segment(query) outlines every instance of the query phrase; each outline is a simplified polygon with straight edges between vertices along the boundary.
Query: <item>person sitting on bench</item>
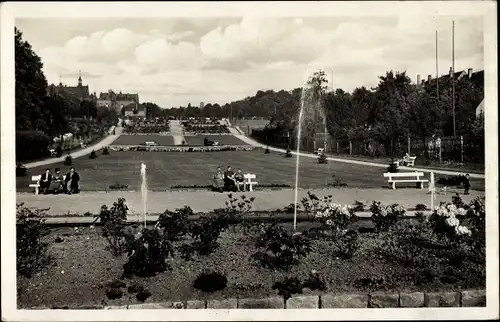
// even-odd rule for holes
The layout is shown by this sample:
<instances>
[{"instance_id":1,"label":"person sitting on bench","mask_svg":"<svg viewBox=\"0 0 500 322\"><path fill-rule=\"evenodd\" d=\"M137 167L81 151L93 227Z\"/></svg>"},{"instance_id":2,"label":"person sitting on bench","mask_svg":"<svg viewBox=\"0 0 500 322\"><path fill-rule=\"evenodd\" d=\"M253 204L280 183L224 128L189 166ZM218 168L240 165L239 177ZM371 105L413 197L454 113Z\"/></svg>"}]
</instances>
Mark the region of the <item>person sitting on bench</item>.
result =
<instances>
[{"instance_id":1,"label":"person sitting on bench","mask_svg":"<svg viewBox=\"0 0 500 322\"><path fill-rule=\"evenodd\" d=\"M242 186L244 182L244 176L240 169L238 169L235 175L234 174L235 181L238 191L242 191L240 189L241 184Z\"/></svg>"},{"instance_id":2,"label":"person sitting on bench","mask_svg":"<svg viewBox=\"0 0 500 322\"><path fill-rule=\"evenodd\" d=\"M230 166L228 166L226 171L224 173L224 186L225 190L230 191L235 191L236 187L236 185L234 176L234 172L232 171Z\"/></svg>"},{"instance_id":3,"label":"person sitting on bench","mask_svg":"<svg viewBox=\"0 0 500 322\"><path fill-rule=\"evenodd\" d=\"M223 192L224 180L224 176L222 172L220 167L218 167L216 172L213 177L213 188L218 191Z\"/></svg>"},{"instance_id":4,"label":"person sitting on bench","mask_svg":"<svg viewBox=\"0 0 500 322\"><path fill-rule=\"evenodd\" d=\"M51 173L50 174L50 169L46 169L45 173L41 175L40 180L40 187L41 191L45 194L47 194L50 188L53 177Z\"/></svg>"},{"instance_id":5,"label":"person sitting on bench","mask_svg":"<svg viewBox=\"0 0 500 322\"><path fill-rule=\"evenodd\" d=\"M65 180L67 192L69 194L78 193L79 191L79 185L80 177L78 173L76 172L74 167L73 167L69 169L71 170L70 171L66 176Z\"/></svg>"},{"instance_id":6,"label":"person sitting on bench","mask_svg":"<svg viewBox=\"0 0 500 322\"><path fill-rule=\"evenodd\" d=\"M51 183L49 190L53 191L55 195L56 194L59 193L65 190L64 187L64 178L59 168L55 168L55 174Z\"/></svg>"}]
</instances>

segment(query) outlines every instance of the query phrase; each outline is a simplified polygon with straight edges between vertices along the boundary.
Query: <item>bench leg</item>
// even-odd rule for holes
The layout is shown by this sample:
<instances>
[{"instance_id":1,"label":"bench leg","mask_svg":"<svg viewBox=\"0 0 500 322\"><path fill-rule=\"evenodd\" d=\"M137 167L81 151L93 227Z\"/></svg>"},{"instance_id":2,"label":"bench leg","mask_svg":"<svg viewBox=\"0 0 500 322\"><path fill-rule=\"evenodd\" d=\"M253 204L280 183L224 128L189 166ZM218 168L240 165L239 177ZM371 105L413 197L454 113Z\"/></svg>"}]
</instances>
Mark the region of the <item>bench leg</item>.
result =
<instances>
[{"instance_id":1,"label":"bench leg","mask_svg":"<svg viewBox=\"0 0 500 322\"><path fill-rule=\"evenodd\" d=\"M249 184L249 191L252 192L253 190L253 185L251 184Z\"/></svg>"},{"instance_id":2,"label":"bench leg","mask_svg":"<svg viewBox=\"0 0 500 322\"><path fill-rule=\"evenodd\" d=\"M39 193L39 187L35 187L35 195L38 195Z\"/></svg>"},{"instance_id":3,"label":"bench leg","mask_svg":"<svg viewBox=\"0 0 500 322\"><path fill-rule=\"evenodd\" d=\"M424 182L420 182L420 185L421 189L424 189Z\"/></svg>"},{"instance_id":4,"label":"bench leg","mask_svg":"<svg viewBox=\"0 0 500 322\"><path fill-rule=\"evenodd\" d=\"M395 190L396 189L395 186L395 182L392 182L392 189Z\"/></svg>"}]
</instances>

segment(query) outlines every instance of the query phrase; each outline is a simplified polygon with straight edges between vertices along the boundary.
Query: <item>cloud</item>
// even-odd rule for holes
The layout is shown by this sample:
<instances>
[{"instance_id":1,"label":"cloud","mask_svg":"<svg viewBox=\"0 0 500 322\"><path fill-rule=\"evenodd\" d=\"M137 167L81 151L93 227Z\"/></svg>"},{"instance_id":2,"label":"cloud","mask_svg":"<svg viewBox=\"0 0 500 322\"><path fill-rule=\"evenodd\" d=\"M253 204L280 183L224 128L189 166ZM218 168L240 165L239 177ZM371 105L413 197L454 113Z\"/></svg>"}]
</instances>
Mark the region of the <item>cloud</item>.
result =
<instances>
[{"instance_id":1,"label":"cloud","mask_svg":"<svg viewBox=\"0 0 500 322\"><path fill-rule=\"evenodd\" d=\"M36 24L24 24L24 36L29 41L36 36L36 52L41 56L48 82L59 82L60 78L69 85L76 83L76 75L80 69L85 82L98 91L117 90L139 92L142 101L154 101L164 107L192 104L202 101L223 103L255 94L259 89L291 89L302 85L310 72L320 68L327 71L329 81L333 71L333 85L348 90L361 86L375 86L378 77L390 69L406 71L413 80L418 72L423 77L435 73L435 30L439 30L439 62L441 73L446 73L450 65L451 49L451 20L455 20L456 69L483 69L483 21L481 17L442 17L422 16L354 18L318 17L298 17L282 18L246 16L239 19L227 19L139 20L117 23L93 21L88 33L84 21L79 25L72 21L73 36L51 41L49 36L65 26L52 22L43 28L48 40L46 46L37 34Z\"/></svg>"}]
</instances>

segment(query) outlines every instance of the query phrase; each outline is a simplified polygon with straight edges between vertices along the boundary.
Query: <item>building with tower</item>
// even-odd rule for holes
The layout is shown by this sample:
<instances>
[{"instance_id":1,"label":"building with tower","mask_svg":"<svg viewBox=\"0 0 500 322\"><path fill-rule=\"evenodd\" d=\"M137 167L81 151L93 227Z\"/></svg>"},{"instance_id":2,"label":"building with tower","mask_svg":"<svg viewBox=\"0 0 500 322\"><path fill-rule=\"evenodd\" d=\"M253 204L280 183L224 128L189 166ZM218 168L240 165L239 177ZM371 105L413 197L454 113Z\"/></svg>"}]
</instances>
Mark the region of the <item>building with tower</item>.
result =
<instances>
[{"instance_id":1,"label":"building with tower","mask_svg":"<svg viewBox=\"0 0 500 322\"><path fill-rule=\"evenodd\" d=\"M88 100L97 100L96 93L90 93L88 85L83 85L83 83L81 75L81 71L79 71L79 74L77 86L67 86L61 82L57 85L50 85L48 90L54 93L68 97L69 96L73 98L77 99L81 101Z\"/></svg>"}]
</instances>

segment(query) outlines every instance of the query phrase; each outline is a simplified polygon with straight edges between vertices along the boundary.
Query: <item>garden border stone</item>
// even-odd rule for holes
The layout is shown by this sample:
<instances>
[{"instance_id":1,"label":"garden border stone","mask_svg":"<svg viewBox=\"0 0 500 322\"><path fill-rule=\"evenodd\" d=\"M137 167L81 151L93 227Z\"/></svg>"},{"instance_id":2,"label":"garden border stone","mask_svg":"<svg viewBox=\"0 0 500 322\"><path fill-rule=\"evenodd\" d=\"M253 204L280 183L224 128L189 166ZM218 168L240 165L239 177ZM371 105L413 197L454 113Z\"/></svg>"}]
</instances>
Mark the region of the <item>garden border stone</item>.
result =
<instances>
[{"instance_id":1,"label":"garden border stone","mask_svg":"<svg viewBox=\"0 0 500 322\"><path fill-rule=\"evenodd\" d=\"M236 299L238 298L202 300L189 300L185 302L171 302L149 303L111 306L91 305L82 306L77 309L206 309L285 309L305 309L309 308L316 309L345 308L395 308L399 307L406 308L435 307L484 307L486 303L486 289L477 289L458 292L410 292L390 293L378 292L370 294L362 294L358 293L346 294L306 295L290 297L285 303L282 297L252 298ZM33 309L47 309L46 307L32 308Z\"/></svg>"}]
</instances>

